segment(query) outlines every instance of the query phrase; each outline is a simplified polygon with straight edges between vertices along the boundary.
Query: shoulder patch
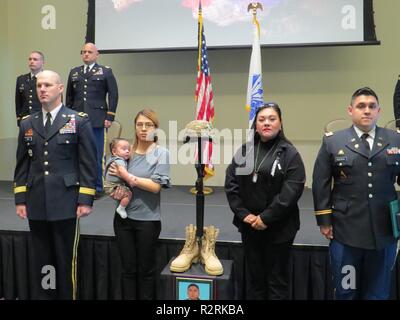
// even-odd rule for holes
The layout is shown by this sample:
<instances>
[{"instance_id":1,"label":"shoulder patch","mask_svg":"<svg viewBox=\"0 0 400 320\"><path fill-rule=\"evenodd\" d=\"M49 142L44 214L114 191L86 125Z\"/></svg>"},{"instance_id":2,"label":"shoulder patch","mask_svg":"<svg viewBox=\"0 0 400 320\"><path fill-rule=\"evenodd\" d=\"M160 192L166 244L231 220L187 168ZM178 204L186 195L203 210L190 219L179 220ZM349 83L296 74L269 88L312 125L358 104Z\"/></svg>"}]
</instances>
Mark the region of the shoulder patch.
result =
<instances>
[{"instance_id":1,"label":"shoulder patch","mask_svg":"<svg viewBox=\"0 0 400 320\"><path fill-rule=\"evenodd\" d=\"M325 132L325 136L328 137L333 136L334 133L331 131L327 132Z\"/></svg>"},{"instance_id":2,"label":"shoulder patch","mask_svg":"<svg viewBox=\"0 0 400 320\"><path fill-rule=\"evenodd\" d=\"M88 117L88 114L87 114L83 112L79 112L78 115L82 117Z\"/></svg>"}]
</instances>

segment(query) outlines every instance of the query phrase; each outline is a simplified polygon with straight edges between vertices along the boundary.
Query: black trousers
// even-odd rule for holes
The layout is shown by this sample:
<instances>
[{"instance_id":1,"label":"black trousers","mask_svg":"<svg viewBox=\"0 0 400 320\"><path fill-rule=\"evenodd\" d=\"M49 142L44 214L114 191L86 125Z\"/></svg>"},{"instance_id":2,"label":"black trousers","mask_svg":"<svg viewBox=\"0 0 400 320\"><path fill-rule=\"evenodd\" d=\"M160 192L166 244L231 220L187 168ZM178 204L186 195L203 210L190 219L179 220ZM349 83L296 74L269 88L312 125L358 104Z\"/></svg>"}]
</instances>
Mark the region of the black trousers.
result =
<instances>
[{"instance_id":1,"label":"black trousers","mask_svg":"<svg viewBox=\"0 0 400 320\"><path fill-rule=\"evenodd\" d=\"M246 295L248 300L285 300L289 299L289 265L288 265L293 239L287 242L275 244L270 242L266 236L266 232L254 230L249 230L247 227L242 233L242 241L244 249L245 261L245 269L248 276Z\"/></svg>"},{"instance_id":2,"label":"black trousers","mask_svg":"<svg viewBox=\"0 0 400 320\"><path fill-rule=\"evenodd\" d=\"M155 284L156 262L156 255L157 243L161 229L161 221L143 221L128 219L130 218L123 219L117 214L115 214L114 221L114 230L121 258L122 266L122 270L121 279L123 299L127 299L132 300L136 299L143 300L151 300L155 299Z\"/></svg>"},{"instance_id":3,"label":"black trousers","mask_svg":"<svg viewBox=\"0 0 400 320\"><path fill-rule=\"evenodd\" d=\"M63 300L76 299L76 275L77 253L79 238L79 220L75 218L66 220L52 221L29 220L29 224L32 243L33 257L32 292L32 298L39 300L58 299Z\"/></svg>"}]
</instances>

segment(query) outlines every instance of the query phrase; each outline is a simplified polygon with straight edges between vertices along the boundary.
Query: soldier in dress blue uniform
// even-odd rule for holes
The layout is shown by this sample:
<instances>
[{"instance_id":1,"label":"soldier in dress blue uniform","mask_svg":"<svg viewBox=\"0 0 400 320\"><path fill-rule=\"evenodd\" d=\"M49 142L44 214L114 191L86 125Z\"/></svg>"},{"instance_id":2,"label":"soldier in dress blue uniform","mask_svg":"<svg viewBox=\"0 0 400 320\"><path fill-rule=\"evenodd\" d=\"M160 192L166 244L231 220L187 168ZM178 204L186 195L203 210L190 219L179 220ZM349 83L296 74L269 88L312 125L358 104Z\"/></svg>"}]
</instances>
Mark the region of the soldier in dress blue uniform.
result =
<instances>
[{"instance_id":1,"label":"soldier in dress blue uniform","mask_svg":"<svg viewBox=\"0 0 400 320\"><path fill-rule=\"evenodd\" d=\"M14 190L17 216L28 219L31 233L34 263L33 286L33 299L71 299L76 297L76 268L77 248L79 237L79 218L91 214L95 191L96 167L92 164L96 163L96 148L92 131L87 115L69 109L62 105L61 96L64 89L58 74L52 71L45 70L37 75L37 89L42 108L39 112L27 117L21 121L18 140L17 157L14 179ZM56 278L51 278L55 272Z\"/></svg>"},{"instance_id":2,"label":"soldier in dress blue uniform","mask_svg":"<svg viewBox=\"0 0 400 320\"><path fill-rule=\"evenodd\" d=\"M105 136L105 132L104 128L109 128L115 116L118 100L118 90L117 83L111 68L97 64L97 59L99 55L97 48L93 43L86 43L81 52L82 58L84 65L72 69L69 74L66 97L66 105L74 110L88 114L92 126L97 148L98 172L98 176L96 184L96 191L99 196L103 191L103 177ZM106 100L108 95L108 105Z\"/></svg>"},{"instance_id":3,"label":"soldier in dress blue uniform","mask_svg":"<svg viewBox=\"0 0 400 320\"><path fill-rule=\"evenodd\" d=\"M399 128L400 128L400 74L396 84L394 92L393 101L394 112L394 116L396 120L396 127Z\"/></svg>"},{"instance_id":4,"label":"soldier in dress blue uniform","mask_svg":"<svg viewBox=\"0 0 400 320\"><path fill-rule=\"evenodd\" d=\"M400 136L398 132L376 126L380 111L378 96L372 89L366 87L357 90L352 97L348 112L354 124L348 129L326 134L315 163L313 177L313 195L317 222L323 235L330 240L330 254L336 299L388 299L390 294L391 274L396 258L396 240L393 236L390 215L390 202L398 198L394 185L400 172Z\"/></svg>"},{"instance_id":5,"label":"soldier in dress blue uniform","mask_svg":"<svg viewBox=\"0 0 400 320\"><path fill-rule=\"evenodd\" d=\"M15 102L17 125L19 126L21 119L26 116L35 113L41 109L41 105L37 96L36 89L36 74L43 70L44 60L44 56L41 52L37 51L32 51L29 56L29 65L30 73L24 74L17 77L15 95Z\"/></svg>"}]
</instances>

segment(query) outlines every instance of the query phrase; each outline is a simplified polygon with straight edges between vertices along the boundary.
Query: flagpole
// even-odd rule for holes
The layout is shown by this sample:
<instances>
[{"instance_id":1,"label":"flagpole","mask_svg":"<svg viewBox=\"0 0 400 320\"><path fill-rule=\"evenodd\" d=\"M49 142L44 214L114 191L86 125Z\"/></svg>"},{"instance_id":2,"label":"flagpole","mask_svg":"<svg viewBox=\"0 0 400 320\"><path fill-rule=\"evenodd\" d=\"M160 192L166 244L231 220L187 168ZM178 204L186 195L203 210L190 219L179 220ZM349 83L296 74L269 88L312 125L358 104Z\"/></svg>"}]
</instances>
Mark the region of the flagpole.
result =
<instances>
[{"instance_id":1,"label":"flagpole","mask_svg":"<svg viewBox=\"0 0 400 320\"><path fill-rule=\"evenodd\" d=\"M202 11L201 0L199 0L198 17L198 73L201 66L201 54L202 50L201 49L203 44L202 41L202 36L203 22ZM201 189L203 194L206 195L213 193L213 188L209 187L203 185ZM193 187L189 189L191 193L197 195L198 191L198 187ZM197 117L197 105L195 108L195 117ZM196 105L198 101L198 97L196 94L195 99ZM203 166L203 170L205 170L205 166ZM199 153L198 156L199 158L201 153ZM200 150L201 151L202 150L198 148L198 150ZM203 177L205 176L203 173Z\"/></svg>"},{"instance_id":2,"label":"flagpole","mask_svg":"<svg viewBox=\"0 0 400 320\"><path fill-rule=\"evenodd\" d=\"M248 84L247 90L246 105L246 109L249 113L249 127L250 129L254 121L254 117L257 109L263 104L263 95L262 72L261 62L260 31L260 26L259 22L257 18L257 10L263 10L263 6L258 2L251 2L248 6L247 10L252 13L253 17L253 42L251 55L250 62Z\"/></svg>"}]
</instances>

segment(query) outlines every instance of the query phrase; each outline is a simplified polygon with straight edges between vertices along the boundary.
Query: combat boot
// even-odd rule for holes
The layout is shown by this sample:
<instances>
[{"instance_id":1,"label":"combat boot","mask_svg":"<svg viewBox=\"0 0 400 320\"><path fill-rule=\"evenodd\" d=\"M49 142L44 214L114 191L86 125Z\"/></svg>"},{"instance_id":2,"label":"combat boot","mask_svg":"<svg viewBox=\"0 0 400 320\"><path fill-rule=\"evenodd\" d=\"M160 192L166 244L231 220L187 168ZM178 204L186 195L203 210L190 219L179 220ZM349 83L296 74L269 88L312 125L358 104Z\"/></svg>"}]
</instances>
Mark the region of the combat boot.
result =
<instances>
[{"instance_id":1,"label":"combat boot","mask_svg":"<svg viewBox=\"0 0 400 320\"><path fill-rule=\"evenodd\" d=\"M174 259L171 264L170 269L173 272L184 272L191 268L192 263L197 263L199 258L199 246L196 239L196 227L192 224L188 225L190 226L186 226L186 240L184 246L179 255L179 256Z\"/></svg>"},{"instance_id":2,"label":"combat boot","mask_svg":"<svg viewBox=\"0 0 400 320\"><path fill-rule=\"evenodd\" d=\"M213 226L209 226L204 228L204 232L202 240L200 255L201 262L205 267L205 271L210 275L218 276L223 274L223 268L221 263L215 253L215 248L216 240L219 234L219 230Z\"/></svg>"}]
</instances>

